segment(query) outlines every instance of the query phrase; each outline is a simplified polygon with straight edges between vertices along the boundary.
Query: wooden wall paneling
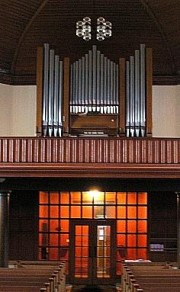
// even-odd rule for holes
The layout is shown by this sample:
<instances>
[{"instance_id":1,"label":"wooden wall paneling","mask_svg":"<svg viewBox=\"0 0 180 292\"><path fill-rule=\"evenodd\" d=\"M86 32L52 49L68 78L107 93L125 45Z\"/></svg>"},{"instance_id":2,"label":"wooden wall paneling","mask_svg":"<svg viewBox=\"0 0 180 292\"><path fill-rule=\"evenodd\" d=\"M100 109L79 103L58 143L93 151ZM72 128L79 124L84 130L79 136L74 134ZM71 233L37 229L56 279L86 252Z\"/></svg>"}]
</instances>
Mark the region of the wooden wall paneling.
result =
<instances>
[{"instance_id":1,"label":"wooden wall paneling","mask_svg":"<svg viewBox=\"0 0 180 292\"><path fill-rule=\"evenodd\" d=\"M146 115L147 119L146 126L146 136L150 137L151 135L152 137L152 76L153 72L152 65L152 50L151 48L147 48L146 51Z\"/></svg>"},{"instance_id":2,"label":"wooden wall paneling","mask_svg":"<svg viewBox=\"0 0 180 292\"><path fill-rule=\"evenodd\" d=\"M126 96L125 87L125 58L120 58L119 61L119 135L121 136L125 136L125 111L126 113L125 106L125 94Z\"/></svg>"},{"instance_id":3,"label":"wooden wall paneling","mask_svg":"<svg viewBox=\"0 0 180 292\"><path fill-rule=\"evenodd\" d=\"M10 203L9 218L10 240L10 256L9 254L11 260L38 260L38 191L25 191L13 191L10 196Z\"/></svg>"},{"instance_id":4,"label":"wooden wall paneling","mask_svg":"<svg viewBox=\"0 0 180 292\"><path fill-rule=\"evenodd\" d=\"M37 50L37 60L36 65L37 63L36 72L36 76L37 94L37 103L36 120L36 132L37 136L41 136L42 134L42 104L43 86L43 47L38 47Z\"/></svg>"},{"instance_id":5,"label":"wooden wall paneling","mask_svg":"<svg viewBox=\"0 0 180 292\"><path fill-rule=\"evenodd\" d=\"M65 57L64 60L64 87L63 104L63 135L65 136L69 135L69 112L70 92L70 59L67 57Z\"/></svg>"}]
</instances>

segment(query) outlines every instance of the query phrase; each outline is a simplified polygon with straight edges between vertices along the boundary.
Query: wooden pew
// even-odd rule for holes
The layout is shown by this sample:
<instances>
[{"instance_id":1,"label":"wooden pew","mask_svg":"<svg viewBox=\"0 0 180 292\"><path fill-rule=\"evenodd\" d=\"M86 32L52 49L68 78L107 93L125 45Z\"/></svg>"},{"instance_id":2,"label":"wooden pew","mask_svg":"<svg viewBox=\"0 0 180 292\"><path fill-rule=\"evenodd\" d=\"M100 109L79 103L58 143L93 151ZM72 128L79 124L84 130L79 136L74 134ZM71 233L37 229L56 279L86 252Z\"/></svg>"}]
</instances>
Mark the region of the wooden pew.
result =
<instances>
[{"instance_id":1,"label":"wooden pew","mask_svg":"<svg viewBox=\"0 0 180 292\"><path fill-rule=\"evenodd\" d=\"M17 268L0 268L0 291L9 291L13 292L17 291L30 292L28 291L55 292L53 291L61 292L65 292L65 263L62 263L57 266L52 265L34 264L31 263L30 265L26 264L17 265Z\"/></svg>"},{"instance_id":2,"label":"wooden pew","mask_svg":"<svg viewBox=\"0 0 180 292\"><path fill-rule=\"evenodd\" d=\"M137 265L133 264L133 265L129 264L127 265L123 264L123 268L122 269L123 273L122 278L122 291L125 292L135 292L139 290L137 289L142 289L143 292L147 291L160 292L160 290L164 292L175 291L179 289L180 291L180 270L176 269L173 269L173 267L169 265L170 266L164 265L147 264L141 265L143 264Z\"/></svg>"}]
</instances>

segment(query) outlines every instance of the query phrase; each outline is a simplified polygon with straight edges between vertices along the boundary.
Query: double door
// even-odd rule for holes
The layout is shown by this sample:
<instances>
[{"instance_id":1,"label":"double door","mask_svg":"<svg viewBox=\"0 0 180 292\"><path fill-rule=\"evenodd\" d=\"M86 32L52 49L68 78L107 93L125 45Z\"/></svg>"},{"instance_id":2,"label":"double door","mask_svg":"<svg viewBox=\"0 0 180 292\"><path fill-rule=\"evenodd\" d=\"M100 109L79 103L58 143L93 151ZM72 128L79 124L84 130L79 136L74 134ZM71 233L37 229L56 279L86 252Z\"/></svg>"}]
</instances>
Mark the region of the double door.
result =
<instances>
[{"instance_id":1,"label":"double door","mask_svg":"<svg viewBox=\"0 0 180 292\"><path fill-rule=\"evenodd\" d=\"M97 219L93 220L80 219L76 220L71 220L70 225L70 267L69 267L71 283L78 284L87 284L91 285L98 284L109 284L113 283L115 279L116 269L116 221L114 220Z\"/></svg>"}]
</instances>

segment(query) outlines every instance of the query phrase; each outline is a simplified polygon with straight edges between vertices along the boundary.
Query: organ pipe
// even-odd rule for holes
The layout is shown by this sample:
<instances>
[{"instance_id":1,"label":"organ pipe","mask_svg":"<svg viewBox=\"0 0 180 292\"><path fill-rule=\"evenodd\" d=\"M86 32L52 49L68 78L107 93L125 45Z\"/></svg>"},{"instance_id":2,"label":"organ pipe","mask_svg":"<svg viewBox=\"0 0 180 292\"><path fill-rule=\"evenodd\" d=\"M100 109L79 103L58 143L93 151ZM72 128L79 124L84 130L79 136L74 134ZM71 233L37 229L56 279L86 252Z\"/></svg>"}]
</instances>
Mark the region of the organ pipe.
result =
<instances>
[{"instance_id":1,"label":"organ pipe","mask_svg":"<svg viewBox=\"0 0 180 292\"><path fill-rule=\"evenodd\" d=\"M63 79L63 62L59 60L59 56L55 54L54 50L49 48L49 44L44 44L43 79L43 90L42 113L42 117L43 135L51 137L53 136L57 137L58 136L62 136L62 101Z\"/></svg>"},{"instance_id":2,"label":"organ pipe","mask_svg":"<svg viewBox=\"0 0 180 292\"><path fill-rule=\"evenodd\" d=\"M126 62L126 137L145 137L146 117L146 85L145 66L146 62L145 57L145 44L140 44L140 50L135 50L135 56L130 56L130 60Z\"/></svg>"},{"instance_id":3,"label":"organ pipe","mask_svg":"<svg viewBox=\"0 0 180 292\"><path fill-rule=\"evenodd\" d=\"M94 45L90 51L81 58L70 65L70 93L69 108L70 114L80 115L78 114L89 115L99 114L106 115L119 115L119 65L112 61L98 50ZM124 63L125 89L125 117L124 121L126 137L144 137L146 134L146 90L147 83L146 76L146 49L144 44L141 44L139 50L135 50L135 53ZM62 130L64 120L62 107L63 101L63 61L60 61L60 57L56 55L54 50L49 48L49 44L44 44L43 65L42 121L43 135L51 137L60 137L63 135Z\"/></svg>"},{"instance_id":4,"label":"organ pipe","mask_svg":"<svg viewBox=\"0 0 180 292\"><path fill-rule=\"evenodd\" d=\"M92 50L89 50L88 54L87 54L77 61L75 61L71 67L73 71L76 70L76 73L72 73L72 76L76 75L76 78L72 77L72 87L77 89L72 91L70 112L74 113L74 107L77 103L85 106L80 106L75 112L76 114L85 113L89 113L113 114L118 111L118 69L117 64L113 62L98 51L96 46L93 46ZM78 78L77 76L81 76L82 72L82 78ZM74 64L79 64L76 65L74 69Z\"/></svg>"}]
</instances>

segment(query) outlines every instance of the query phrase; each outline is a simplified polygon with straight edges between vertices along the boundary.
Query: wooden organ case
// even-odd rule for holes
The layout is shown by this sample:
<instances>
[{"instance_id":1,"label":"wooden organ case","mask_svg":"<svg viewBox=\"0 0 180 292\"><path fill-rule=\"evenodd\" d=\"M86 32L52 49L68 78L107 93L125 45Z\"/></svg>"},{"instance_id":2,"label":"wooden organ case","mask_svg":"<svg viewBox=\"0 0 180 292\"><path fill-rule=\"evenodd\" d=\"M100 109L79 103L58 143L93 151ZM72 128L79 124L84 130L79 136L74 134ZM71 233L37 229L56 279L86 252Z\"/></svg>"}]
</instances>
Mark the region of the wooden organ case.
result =
<instances>
[{"instance_id":1,"label":"wooden organ case","mask_svg":"<svg viewBox=\"0 0 180 292\"><path fill-rule=\"evenodd\" d=\"M152 132L152 50L143 44L140 45L140 49L134 51L134 55L130 56L128 60L124 58L120 58L117 64L102 54L95 45L80 59L70 65L70 59L66 57L63 61L55 53L54 49L50 49L49 44L44 44L44 47L39 47L37 51L37 135L46 137L79 136L115 136L140 137L151 136Z\"/></svg>"}]
</instances>

